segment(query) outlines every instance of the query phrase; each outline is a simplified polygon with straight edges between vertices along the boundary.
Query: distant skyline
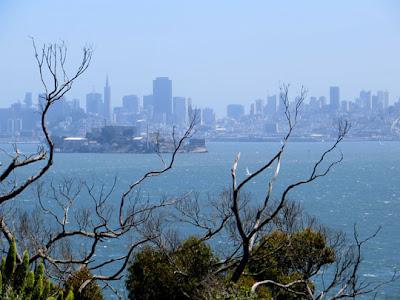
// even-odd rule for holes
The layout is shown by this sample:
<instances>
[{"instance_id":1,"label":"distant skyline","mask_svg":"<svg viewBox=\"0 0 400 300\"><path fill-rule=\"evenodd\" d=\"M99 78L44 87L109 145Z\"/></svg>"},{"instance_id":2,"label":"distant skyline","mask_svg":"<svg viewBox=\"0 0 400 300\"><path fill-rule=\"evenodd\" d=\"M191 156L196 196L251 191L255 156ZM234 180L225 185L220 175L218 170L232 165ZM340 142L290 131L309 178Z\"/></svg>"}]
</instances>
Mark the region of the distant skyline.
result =
<instances>
[{"instance_id":1,"label":"distant skyline","mask_svg":"<svg viewBox=\"0 0 400 300\"><path fill-rule=\"evenodd\" d=\"M110 78L112 106L120 105L123 95L135 94L142 96L152 93L152 80L158 77L168 76L172 81L173 96L191 97L194 103L202 107L213 107L219 115L225 114L227 103L239 103L247 106L256 99L277 93L281 82L293 84L292 94L296 94L298 85L304 84L309 91L309 96L329 95L329 86L339 86L341 99L352 100L364 89L378 90L389 89L391 102L399 97L400 49L400 2L394 0L382 1L357 0L353 1L254 1L250 2L228 1L150 1L61 0L57 1L43 0L32 1L12 0L0 0L0 107L6 106L17 100L22 100L26 91L32 91L36 95L41 89L29 36L34 36L38 43L64 40L69 46L71 67L79 62L79 50L86 44L93 45L95 52L90 69L76 84L68 95L68 99L79 98L84 105L86 94L94 89L98 92L102 92L107 74Z\"/></svg>"}]
</instances>

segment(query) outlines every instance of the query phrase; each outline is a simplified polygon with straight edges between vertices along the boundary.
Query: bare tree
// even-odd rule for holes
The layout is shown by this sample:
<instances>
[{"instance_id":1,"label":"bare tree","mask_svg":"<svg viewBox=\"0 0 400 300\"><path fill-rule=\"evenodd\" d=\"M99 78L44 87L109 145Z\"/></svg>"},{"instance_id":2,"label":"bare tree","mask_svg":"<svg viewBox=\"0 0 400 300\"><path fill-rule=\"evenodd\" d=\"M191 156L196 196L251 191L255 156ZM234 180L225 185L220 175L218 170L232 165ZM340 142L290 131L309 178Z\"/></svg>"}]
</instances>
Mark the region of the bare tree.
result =
<instances>
[{"instance_id":1,"label":"bare tree","mask_svg":"<svg viewBox=\"0 0 400 300\"><path fill-rule=\"evenodd\" d=\"M54 145L50 137L49 131L46 125L46 117L51 106L68 92L72 87L73 82L85 72L90 64L92 53L92 48L84 48L82 60L75 73L70 76L67 74L66 67L67 49L64 44L55 44L45 45L38 51L33 37L32 41L35 54L35 58L39 69L40 78L45 92L41 109L41 127L48 150L43 147L39 147L37 153L30 155L21 154L15 146L14 151L11 155L9 164L1 171L0 178L0 184L9 188L2 191L0 195L0 204L14 198L26 189L30 185L44 175L53 163L54 149ZM46 160L46 163L37 172L19 183L15 178L7 182L17 169Z\"/></svg>"},{"instance_id":2,"label":"bare tree","mask_svg":"<svg viewBox=\"0 0 400 300\"><path fill-rule=\"evenodd\" d=\"M40 123L46 146L39 146L36 153L27 155L20 152L16 146L14 146L14 152L9 155L9 162L0 171L0 184L1 188L0 197L0 204L4 206L7 201L13 200L31 185L38 180L49 170L53 163L54 155L54 146L46 122L46 118L51 107L71 89L74 82L77 79L86 71L90 64L93 52L90 47L83 48L83 52L82 59L80 64L72 75L68 74L66 69L67 49L64 43L44 45L39 51L37 48L34 40L32 37L32 43L34 50L35 58L39 71L40 79L45 92L41 104L41 114ZM16 171L22 168L35 165L39 166L38 170L25 179L21 179L15 175ZM7 225L4 216L0 216L0 229L9 242L13 239L13 234ZM40 164L38 163L45 161L45 163Z\"/></svg>"},{"instance_id":3,"label":"bare tree","mask_svg":"<svg viewBox=\"0 0 400 300\"><path fill-rule=\"evenodd\" d=\"M299 111L307 93L303 87L301 90L300 96L296 98L293 112L291 109L288 95L289 91L288 86L283 86L281 93L281 101L285 108L285 114L288 126L288 131L282 142L281 147L272 158L265 164L260 167L252 174L239 182L237 180L237 168L241 154L238 154L235 160L231 171L232 179L232 189L231 208L236 225L236 229L240 237L242 252L241 258L235 268L231 278L232 282L237 282L241 276L249 260L259 233L270 223L271 223L282 209L287 201L289 193L295 188L312 182L319 178L327 175L334 166L342 161L343 157L342 153L340 152L339 158L325 166L323 164L330 153L337 149L338 144L343 140L350 127L346 121L339 124L338 133L337 137L333 145L326 150L315 163L310 174L303 179L288 185L284 189L275 207L270 207L270 200L272 196L273 185L279 174L281 165L282 157L290 137L297 124L299 116ZM275 171L268 183L266 193L261 205L256 208L250 218L248 213L242 214L245 210L241 204L241 196L247 184L266 170L275 164Z\"/></svg>"},{"instance_id":4,"label":"bare tree","mask_svg":"<svg viewBox=\"0 0 400 300\"><path fill-rule=\"evenodd\" d=\"M157 237L161 231L162 216L158 211L177 202L179 198L163 198L157 202L140 194L140 187L145 181L168 172L173 166L177 156L193 133L197 119L195 115L190 121L187 128L179 138L174 126L171 134L172 153L168 158L156 149L156 153L162 164L160 169L149 171L131 183L121 195L115 196L116 178L110 188L104 184L94 183L78 179L65 179L59 182L52 178L49 183L43 182L36 185L37 208L29 213L18 209L3 210L0 220L0 229L9 242L16 238L21 247L30 250L30 264L42 260L50 266L48 275L62 282L79 267L86 266L94 275L80 287L82 289L93 280L102 281L106 287L112 288L108 282L114 280L119 280L127 265L132 252L140 246ZM46 117L52 105L66 94L72 87L73 82L85 72L89 66L93 53L91 48L84 48L82 60L75 73L70 76L66 70L67 49L64 43L45 45L39 50L32 38L33 47L41 81L45 92L41 105L41 126L46 145L39 148L36 154L27 156L20 153L16 147L8 165L2 171L0 178L2 189L0 196L0 205L9 200L15 200L17 196L42 177L54 163L54 145L46 123ZM116 241L120 244L122 239L128 243L119 257L106 257L102 260L96 256L100 247L106 242ZM12 176L17 169L43 161L46 161L37 172L22 182L17 182L17 176ZM89 206L84 208L75 205L80 199L89 200ZM16 258L21 261L19 253ZM11 221L10 227L6 221Z\"/></svg>"},{"instance_id":5,"label":"bare tree","mask_svg":"<svg viewBox=\"0 0 400 300\"><path fill-rule=\"evenodd\" d=\"M22 245L31 250L30 264L41 259L52 267L48 269L50 276L62 283L79 268L84 266L94 275L81 285L81 290L92 281L103 282L105 287L113 289L110 281L120 280L131 255L138 247L156 239L162 231L161 225L163 220L161 209L172 205L180 201L180 197L168 198L164 197L157 201L141 194L140 187L145 181L168 172L173 166L179 153L186 141L194 134L195 119L192 119L182 136L178 138L175 128L172 130L173 152L167 157L160 152L156 153L162 165L160 169L149 171L130 184L120 195L116 194L117 177L110 185L76 179L64 179L60 182L55 180L47 184L43 182L36 187L36 197L38 201L38 208L30 213L22 212L14 229L17 239ZM114 245L120 248L119 256L100 256L103 247ZM82 203L88 204L82 208Z\"/></svg>"},{"instance_id":6,"label":"bare tree","mask_svg":"<svg viewBox=\"0 0 400 300\"><path fill-rule=\"evenodd\" d=\"M343 155L338 147L349 131L351 125L346 121L339 121L337 135L331 146L324 151L311 167L311 171L301 179L285 186L278 196L272 193L274 185L279 176L283 158L287 145L300 117L300 111L307 92L303 87L294 103L289 102L289 85L283 85L280 95L288 128L280 147L272 157L255 171L240 181L237 172L240 159L240 152L236 157L231 170L232 183L231 188L223 192L216 201L212 199L208 201L213 207L211 214L205 214L202 210L198 196L179 203L176 207L178 213L175 220L189 224L204 233L202 240L212 239L217 235L230 238L231 243L223 258L215 272L220 273L231 269L230 281L236 283L243 276L251 258L255 255L261 244L266 242L261 239L270 231L285 227L285 230L293 230L293 223L299 213L297 208L288 200L291 192L298 187L308 184L329 174L332 169L343 160ZM354 235L355 245L350 247L345 246L343 234L335 234L331 236L330 245L336 252L336 259L332 272L332 267L319 266L310 273L307 278L285 284L267 279L255 283L251 291L254 291L261 285L271 285L310 299L336 299L372 293L384 283L373 283L360 280L358 275L361 262L361 253L363 245L370 239L375 237L376 233L364 240L360 240L356 231ZM260 201L254 201L246 190L250 183L257 177L265 173L270 174L266 186L265 194ZM310 285L310 278L334 272L329 284L325 278L323 289L318 291ZM299 292L295 287L303 287L306 292ZM324 236L329 237L327 233L323 232ZM273 172L268 171L273 168Z\"/></svg>"},{"instance_id":7,"label":"bare tree","mask_svg":"<svg viewBox=\"0 0 400 300\"><path fill-rule=\"evenodd\" d=\"M289 86L283 85L280 95L288 130L275 154L255 171L241 181L237 173L240 157L240 152L235 159L231 171L231 187L216 198L209 196L208 202L214 207L211 214L203 214L198 195L191 198L187 195L171 198L163 198L157 202L140 194L140 188L145 181L170 171L186 140L192 136L198 117L193 116L185 132L178 138L174 127L172 131L172 154L166 159L158 150L156 152L163 166L159 169L149 171L129 184L125 191L116 196L115 191L117 180L108 188L85 181L66 179L60 183L38 184L36 191L38 206L32 213L20 212L18 221L8 227L6 212L0 216L0 229L10 243L15 237L20 243L31 251L30 263L42 260L52 267L49 275L63 281L79 267L86 266L94 276L82 284L81 289L94 280L103 282L104 286L112 288L108 282L121 278L133 252L149 242L161 244L166 236L163 226L163 207L174 207L177 213L173 221L183 222L199 229L202 233L201 241L209 240L221 235L231 237L231 247L227 247L224 259L216 264L214 274L220 274L231 269L229 281L236 284L243 275L263 236L272 229L282 225L291 227L295 209L288 200L290 193L295 189L327 175L344 158L338 147L350 129L349 122L339 121L337 136L331 146L321 154L304 178L287 185L277 198L273 193L274 185L279 176L282 162L287 145L298 122L301 107L306 95L306 90L302 88L292 107L289 98ZM63 44L44 45L39 51L32 38L33 46L41 80L45 93L41 109L41 126L46 146L39 147L37 153L30 155L21 154L15 146L9 162L1 171L0 178L1 189L0 204L4 206L7 201L14 199L44 175L53 164L54 148L50 133L46 125L46 115L53 104L64 96L72 87L73 82L85 72L91 63L92 48L84 48L81 63L72 75L68 75L66 69L67 47ZM253 293L261 285L272 285L311 299L336 299L356 296L375 291L381 284L372 285L359 279L358 275L363 245L378 232L362 241L355 229L355 246L343 252L336 262L333 279L319 292L312 288L307 279L284 284L267 279L255 283L252 288ZM267 182L265 193L260 201L253 203L246 189L255 178L267 173L273 167L273 171ZM100 247L106 242L121 243L121 239L127 242L120 256L101 259L97 256ZM18 181L15 173L18 169L38 164L38 170L26 179ZM91 200L91 206L76 208L76 203L83 197ZM299 285L304 287L304 293L293 289ZM335 159L329 159L334 152L339 153ZM316 275L320 269L316 269L310 276Z\"/></svg>"}]
</instances>

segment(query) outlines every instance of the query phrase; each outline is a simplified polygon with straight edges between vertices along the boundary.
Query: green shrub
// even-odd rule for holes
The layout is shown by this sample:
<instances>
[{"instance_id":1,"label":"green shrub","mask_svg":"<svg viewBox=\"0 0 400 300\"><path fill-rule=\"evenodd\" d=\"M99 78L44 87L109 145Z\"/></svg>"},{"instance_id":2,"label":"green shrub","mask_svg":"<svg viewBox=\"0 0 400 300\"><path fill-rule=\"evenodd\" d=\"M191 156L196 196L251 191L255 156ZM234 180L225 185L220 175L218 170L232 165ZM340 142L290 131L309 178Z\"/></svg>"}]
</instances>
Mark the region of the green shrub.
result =
<instances>
[{"instance_id":1,"label":"green shrub","mask_svg":"<svg viewBox=\"0 0 400 300\"><path fill-rule=\"evenodd\" d=\"M129 299L143 300L156 299L176 300L185 299L194 299L199 298L205 286L204 286L213 264L216 260L209 246L196 238L192 237L183 242L176 250L165 251L149 247L145 247L142 251L138 252L132 261L128 270L128 277L126 281L126 286L129 293Z\"/></svg>"},{"instance_id":2,"label":"green shrub","mask_svg":"<svg viewBox=\"0 0 400 300\"><path fill-rule=\"evenodd\" d=\"M95 281L91 281L80 293L79 289L83 283L87 280L92 278L92 274L90 272L87 267L83 267L73 273L67 280L65 284L65 289L73 292L74 298L72 299L79 300L102 300L103 298L102 290L99 286Z\"/></svg>"},{"instance_id":3,"label":"green shrub","mask_svg":"<svg viewBox=\"0 0 400 300\"><path fill-rule=\"evenodd\" d=\"M50 280L45 277L44 270L44 263L39 263L34 272L30 270L29 261L29 255L28 251L24 251L21 263L18 264L16 259L17 253L17 249L15 239L10 244L10 246L6 258L2 257L2 262L0 276L0 299L5 300L17 299L30 300L50 300L56 297L60 300L64 300L62 296L62 290L59 288L51 284Z\"/></svg>"}]
</instances>

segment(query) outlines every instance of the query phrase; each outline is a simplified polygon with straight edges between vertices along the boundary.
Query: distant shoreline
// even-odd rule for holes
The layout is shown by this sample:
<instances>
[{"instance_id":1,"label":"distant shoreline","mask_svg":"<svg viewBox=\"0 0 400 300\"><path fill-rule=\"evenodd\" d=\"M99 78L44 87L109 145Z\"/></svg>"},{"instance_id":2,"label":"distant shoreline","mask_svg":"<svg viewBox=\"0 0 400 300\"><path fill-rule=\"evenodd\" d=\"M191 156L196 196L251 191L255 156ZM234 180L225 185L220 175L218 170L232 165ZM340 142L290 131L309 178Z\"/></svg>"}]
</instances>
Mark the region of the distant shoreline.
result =
<instances>
[{"instance_id":1,"label":"distant shoreline","mask_svg":"<svg viewBox=\"0 0 400 300\"><path fill-rule=\"evenodd\" d=\"M269 143L278 143L282 141L282 138L275 137L267 138L252 138L244 137L242 138L212 138L206 139L206 143ZM371 138L353 137L346 138L342 141L344 142L400 142L400 138ZM335 140L333 137L324 139L317 138L303 137L291 137L289 142L300 143L318 143L331 142ZM42 144L39 140L25 141L12 141L8 140L0 139L0 145L11 145L15 144L26 145L40 145ZM125 152L119 152L108 152L111 153L127 153ZM65 153L74 153L72 152L62 152ZM89 153L94 153L92 152L86 152Z\"/></svg>"}]
</instances>

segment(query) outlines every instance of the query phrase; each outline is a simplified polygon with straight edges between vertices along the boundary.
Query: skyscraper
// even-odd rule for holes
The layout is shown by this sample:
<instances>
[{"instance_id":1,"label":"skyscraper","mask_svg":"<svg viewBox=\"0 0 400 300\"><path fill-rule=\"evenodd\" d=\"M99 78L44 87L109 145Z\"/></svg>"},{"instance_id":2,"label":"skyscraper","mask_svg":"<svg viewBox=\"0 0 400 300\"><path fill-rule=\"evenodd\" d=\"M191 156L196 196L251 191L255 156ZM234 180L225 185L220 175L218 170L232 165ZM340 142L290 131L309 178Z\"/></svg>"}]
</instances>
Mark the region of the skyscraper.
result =
<instances>
[{"instance_id":1,"label":"skyscraper","mask_svg":"<svg viewBox=\"0 0 400 300\"><path fill-rule=\"evenodd\" d=\"M388 91L379 90L378 92L377 90L377 96L379 100L377 101L382 104L382 108L386 108L385 109L389 106L389 95Z\"/></svg>"},{"instance_id":2,"label":"skyscraper","mask_svg":"<svg viewBox=\"0 0 400 300\"><path fill-rule=\"evenodd\" d=\"M154 120L157 122L161 122L163 123L171 121L172 113L172 81L167 77L157 77L153 82L153 89L154 111Z\"/></svg>"},{"instance_id":3,"label":"skyscraper","mask_svg":"<svg viewBox=\"0 0 400 300\"><path fill-rule=\"evenodd\" d=\"M258 115L263 115L264 109L264 100L262 99L259 99L255 100L255 114Z\"/></svg>"},{"instance_id":4,"label":"skyscraper","mask_svg":"<svg viewBox=\"0 0 400 300\"><path fill-rule=\"evenodd\" d=\"M331 87L330 88L330 107L332 111L338 111L340 106L340 91L339 87L335 86Z\"/></svg>"},{"instance_id":5,"label":"skyscraper","mask_svg":"<svg viewBox=\"0 0 400 300\"><path fill-rule=\"evenodd\" d=\"M109 79L107 75L106 80L106 84L104 88L104 100L103 115L107 122L110 122L111 120L111 89L109 83Z\"/></svg>"},{"instance_id":6,"label":"skyscraper","mask_svg":"<svg viewBox=\"0 0 400 300\"><path fill-rule=\"evenodd\" d=\"M215 124L215 120L216 120L215 114L213 110L214 109L208 108L204 108L202 111L202 120L204 125L211 126Z\"/></svg>"},{"instance_id":7,"label":"skyscraper","mask_svg":"<svg viewBox=\"0 0 400 300\"><path fill-rule=\"evenodd\" d=\"M360 103L362 108L367 111L371 111L372 107L371 91L367 91L363 90L360 92L359 101Z\"/></svg>"},{"instance_id":8,"label":"skyscraper","mask_svg":"<svg viewBox=\"0 0 400 300\"><path fill-rule=\"evenodd\" d=\"M389 104L389 92L387 90L384 92L383 99L383 105L385 109L388 108Z\"/></svg>"},{"instance_id":9,"label":"skyscraper","mask_svg":"<svg viewBox=\"0 0 400 300\"><path fill-rule=\"evenodd\" d=\"M183 124L186 122L187 114L186 103L186 99L183 97L174 97L173 100L173 107L174 123L179 124Z\"/></svg>"},{"instance_id":10,"label":"skyscraper","mask_svg":"<svg viewBox=\"0 0 400 300\"><path fill-rule=\"evenodd\" d=\"M123 96L122 100L123 104L123 107L126 112L136 114L139 112L139 100L138 96L134 95L125 95L127 96Z\"/></svg>"},{"instance_id":11,"label":"skyscraper","mask_svg":"<svg viewBox=\"0 0 400 300\"><path fill-rule=\"evenodd\" d=\"M93 92L86 95L86 112L87 114L98 115L103 115L104 109L103 111L103 106L102 95L99 93Z\"/></svg>"},{"instance_id":12,"label":"skyscraper","mask_svg":"<svg viewBox=\"0 0 400 300\"><path fill-rule=\"evenodd\" d=\"M266 114L270 115L274 115L276 113L277 109L277 97L276 95L272 95L267 97L267 104L265 110Z\"/></svg>"}]
</instances>

